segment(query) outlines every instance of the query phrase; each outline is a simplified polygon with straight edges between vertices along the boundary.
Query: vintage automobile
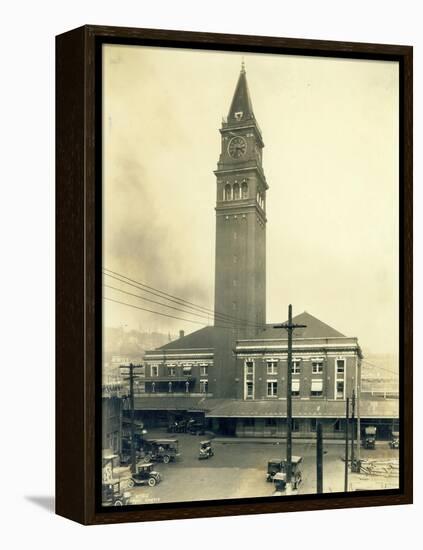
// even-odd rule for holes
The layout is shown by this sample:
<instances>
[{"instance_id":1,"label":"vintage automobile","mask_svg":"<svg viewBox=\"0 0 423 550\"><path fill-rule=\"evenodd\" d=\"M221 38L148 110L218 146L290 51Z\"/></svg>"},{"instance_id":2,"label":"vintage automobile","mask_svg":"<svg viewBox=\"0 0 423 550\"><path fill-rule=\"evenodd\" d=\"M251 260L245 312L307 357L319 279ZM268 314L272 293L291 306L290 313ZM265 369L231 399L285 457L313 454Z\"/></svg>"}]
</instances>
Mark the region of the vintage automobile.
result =
<instances>
[{"instance_id":1,"label":"vintage automobile","mask_svg":"<svg viewBox=\"0 0 423 550\"><path fill-rule=\"evenodd\" d=\"M196 435L204 435L205 433L205 427L203 422L192 419L191 418L188 422L187 426L187 430L189 434Z\"/></svg>"},{"instance_id":2,"label":"vintage automobile","mask_svg":"<svg viewBox=\"0 0 423 550\"><path fill-rule=\"evenodd\" d=\"M148 485L152 487L159 483L162 479L161 474L153 469L153 463L138 463L136 471L128 481L127 485L129 489L130 488L141 485Z\"/></svg>"},{"instance_id":3,"label":"vintage automobile","mask_svg":"<svg viewBox=\"0 0 423 550\"><path fill-rule=\"evenodd\" d=\"M168 426L167 431L170 433L186 433L188 424L188 420L184 419L179 419L181 420L176 420Z\"/></svg>"},{"instance_id":4,"label":"vintage automobile","mask_svg":"<svg viewBox=\"0 0 423 550\"><path fill-rule=\"evenodd\" d=\"M212 447L211 440L205 440L200 442L199 456L197 457L200 459L207 459L215 455Z\"/></svg>"},{"instance_id":5,"label":"vintage automobile","mask_svg":"<svg viewBox=\"0 0 423 550\"><path fill-rule=\"evenodd\" d=\"M374 426L367 426L365 429L364 440L364 444L363 446L367 449L375 449L376 439L377 428Z\"/></svg>"},{"instance_id":6,"label":"vintage automobile","mask_svg":"<svg viewBox=\"0 0 423 550\"><path fill-rule=\"evenodd\" d=\"M399 432L397 431L392 431L391 434L391 439L389 444L392 449L399 449Z\"/></svg>"},{"instance_id":7,"label":"vintage automobile","mask_svg":"<svg viewBox=\"0 0 423 550\"><path fill-rule=\"evenodd\" d=\"M167 464L172 461L176 461L180 454L178 450L178 440L174 439L152 439L148 440L145 440L144 453L144 462L163 462Z\"/></svg>"},{"instance_id":8,"label":"vintage automobile","mask_svg":"<svg viewBox=\"0 0 423 550\"><path fill-rule=\"evenodd\" d=\"M279 458L273 458L268 461L268 465L266 477L266 481L270 482L274 480L273 479L276 473L278 473L282 471L282 467L283 459Z\"/></svg>"},{"instance_id":9,"label":"vintage automobile","mask_svg":"<svg viewBox=\"0 0 423 550\"><path fill-rule=\"evenodd\" d=\"M273 481L275 485L276 490L280 491L284 491L286 487L286 475L287 461L284 459L281 460L277 459L271 459L268 464L268 471L266 479L268 481ZM292 456L292 489L297 490L302 481L302 472L301 468L302 458L301 456Z\"/></svg>"},{"instance_id":10,"label":"vintage automobile","mask_svg":"<svg viewBox=\"0 0 423 550\"><path fill-rule=\"evenodd\" d=\"M128 465L131 460L131 442L130 438L124 437L122 439L122 446L120 456L120 461L122 465ZM137 462L141 457L142 439L136 436L135 441L135 452Z\"/></svg>"},{"instance_id":11,"label":"vintage automobile","mask_svg":"<svg viewBox=\"0 0 423 550\"><path fill-rule=\"evenodd\" d=\"M120 479L111 479L107 482L103 482L102 487L102 502L103 506L121 506L129 504L131 495L130 492L122 492L120 485Z\"/></svg>"}]
</instances>

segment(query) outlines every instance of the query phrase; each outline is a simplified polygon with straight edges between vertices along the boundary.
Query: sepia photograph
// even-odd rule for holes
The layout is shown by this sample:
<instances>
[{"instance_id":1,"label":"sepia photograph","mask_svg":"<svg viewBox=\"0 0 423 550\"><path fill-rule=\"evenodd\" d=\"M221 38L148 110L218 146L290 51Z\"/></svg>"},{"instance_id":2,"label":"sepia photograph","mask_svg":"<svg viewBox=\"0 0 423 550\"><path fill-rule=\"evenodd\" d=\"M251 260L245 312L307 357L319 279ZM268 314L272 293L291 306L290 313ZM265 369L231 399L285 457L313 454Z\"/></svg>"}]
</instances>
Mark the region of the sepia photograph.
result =
<instances>
[{"instance_id":1,"label":"sepia photograph","mask_svg":"<svg viewBox=\"0 0 423 550\"><path fill-rule=\"evenodd\" d=\"M400 489L399 295L399 121L400 67L396 61L208 50L138 45L102 44L102 390L101 395L102 507L296 496Z\"/></svg>"}]
</instances>

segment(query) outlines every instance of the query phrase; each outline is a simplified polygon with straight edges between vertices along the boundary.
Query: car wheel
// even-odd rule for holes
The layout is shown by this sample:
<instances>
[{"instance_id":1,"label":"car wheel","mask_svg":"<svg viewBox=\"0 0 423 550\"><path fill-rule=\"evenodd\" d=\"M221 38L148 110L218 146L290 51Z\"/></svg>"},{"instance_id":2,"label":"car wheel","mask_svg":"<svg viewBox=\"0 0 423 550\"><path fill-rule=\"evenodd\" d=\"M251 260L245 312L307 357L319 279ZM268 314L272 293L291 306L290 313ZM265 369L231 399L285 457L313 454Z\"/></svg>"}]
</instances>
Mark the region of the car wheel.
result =
<instances>
[{"instance_id":1,"label":"car wheel","mask_svg":"<svg viewBox=\"0 0 423 550\"><path fill-rule=\"evenodd\" d=\"M150 479L149 477L148 484L151 488L152 487L156 485L156 479L152 477Z\"/></svg>"},{"instance_id":2,"label":"car wheel","mask_svg":"<svg viewBox=\"0 0 423 550\"><path fill-rule=\"evenodd\" d=\"M170 457L168 455L164 455L163 457L163 461L166 465L167 464L170 462Z\"/></svg>"},{"instance_id":3,"label":"car wheel","mask_svg":"<svg viewBox=\"0 0 423 550\"><path fill-rule=\"evenodd\" d=\"M131 488L130 489L134 487L135 483L133 479L132 478L128 480L127 484L127 488Z\"/></svg>"}]
</instances>

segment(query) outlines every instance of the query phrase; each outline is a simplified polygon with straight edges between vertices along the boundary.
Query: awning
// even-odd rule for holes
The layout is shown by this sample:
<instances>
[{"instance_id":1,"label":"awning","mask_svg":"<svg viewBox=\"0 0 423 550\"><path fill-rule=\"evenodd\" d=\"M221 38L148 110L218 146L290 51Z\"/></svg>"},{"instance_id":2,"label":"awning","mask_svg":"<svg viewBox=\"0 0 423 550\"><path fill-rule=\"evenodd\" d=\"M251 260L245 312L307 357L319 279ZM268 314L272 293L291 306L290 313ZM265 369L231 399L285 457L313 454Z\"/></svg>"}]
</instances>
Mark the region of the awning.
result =
<instances>
[{"instance_id":1,"label":"awning","mask_svg":"<svg viewBox=\"0 0 423 550\"><path fill-rule=\"evenodd\" d=\"M140 394L135 397L135 410L162 411L208 411L220 404L224 403L227 400L221 399L206 398L205 396L197 397L193 397L189 395L181 395L177 397L173 395L165 396L154 396L154 394Z\"/></svg>"},{"instance_id":2,"label":"awning","mask_svg":"<svg viewBox=\"0 0 423 550\"><path fill-rule=\"evenodd\" d=\"M312 380L311 389L312 392L319 391L323 391L323 380Z\"/></svg>"},{"instance_id":3,"label":"awning","mask_svg":"<svg viewBox=\"0 0 423 550\"><path fill-rule=\"evenodd\" d=\"M206 417L224 418L233 417L237 418L250 417L266 418L271 417L286 417L286 399L240 400L185 396L181 397L145 395L135 396L135 410L166 411L202 411L206 413ZM294 399L292 405L294 418L316 418L320 417L336 419L345 417L345 400L326 400L318 399L300 400ZM360 415L362 419L399 419L399 401L395 399L380 399L374 400L360 399Z\"/></svg>"},{"instance_id":4,"label":"awning","mask_svg":"<svg viewBox=\"0 0 423 550\"><path fill-rule=\"evenodd\" d=\"M111 454L103 453L103 457L102 455L103 460L112 460L118 457L120 455L115 454Z\"/></svg>"}]
</instances>

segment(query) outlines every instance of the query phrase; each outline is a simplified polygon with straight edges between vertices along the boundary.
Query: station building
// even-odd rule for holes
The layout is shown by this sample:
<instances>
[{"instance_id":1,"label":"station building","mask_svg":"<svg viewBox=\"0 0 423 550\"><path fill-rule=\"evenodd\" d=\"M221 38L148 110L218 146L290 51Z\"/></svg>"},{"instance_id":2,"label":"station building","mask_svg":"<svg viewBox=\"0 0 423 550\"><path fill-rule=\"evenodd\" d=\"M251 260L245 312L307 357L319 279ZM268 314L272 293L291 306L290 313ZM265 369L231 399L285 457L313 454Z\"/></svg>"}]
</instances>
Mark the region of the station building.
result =
<instances>
[{"instance_id":1,"label":"station building","mask_svg":"<svg viewBox=\"0 0 423 550\"><path fill-rule=\"evenodd\" d=\"M266 323L266 207L268 186L263 167L263 136L254 115L244 66L242 67L228 114L221 127L221 153L214 173L216 177L216 253L214 325L205 327L187 335L181 333L178 339L145 354L144 372L139 384L135 404L137 414L147 426L165 426L175 418L182 416L201 417L217 433L243 437L283 437L286 432L287 334ZM362 353L357 338L346 336L305 311L292 320L307 327L294 330L292 378L293 416L293 437L309 437L315 432L317 421L322 422L326 437L343 437L346 397L357 396L357 411L364 426L367 422L390 426L398 417L398 399L360 399Z\"/></svg>"}]
</instances>

